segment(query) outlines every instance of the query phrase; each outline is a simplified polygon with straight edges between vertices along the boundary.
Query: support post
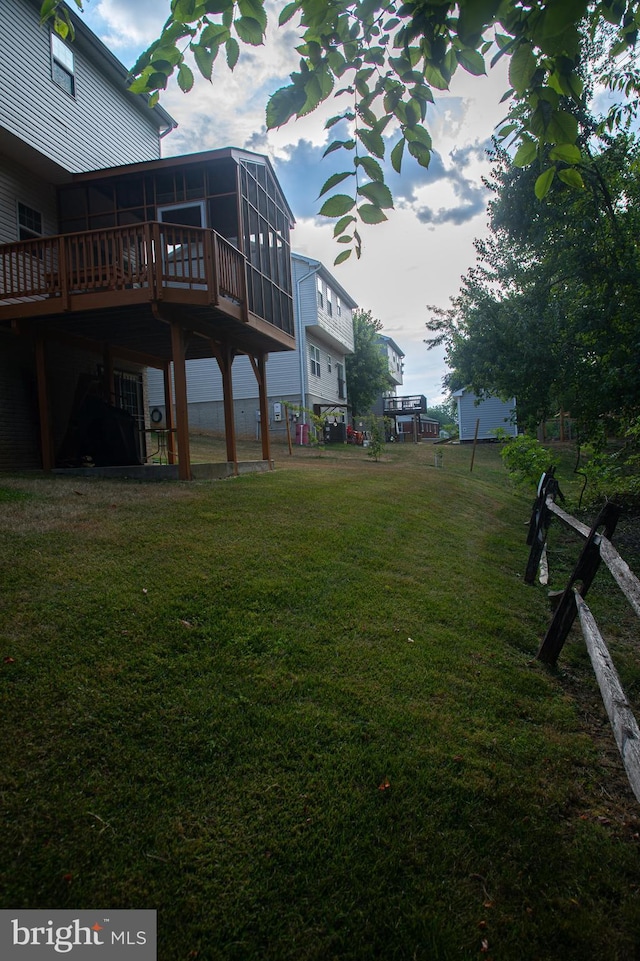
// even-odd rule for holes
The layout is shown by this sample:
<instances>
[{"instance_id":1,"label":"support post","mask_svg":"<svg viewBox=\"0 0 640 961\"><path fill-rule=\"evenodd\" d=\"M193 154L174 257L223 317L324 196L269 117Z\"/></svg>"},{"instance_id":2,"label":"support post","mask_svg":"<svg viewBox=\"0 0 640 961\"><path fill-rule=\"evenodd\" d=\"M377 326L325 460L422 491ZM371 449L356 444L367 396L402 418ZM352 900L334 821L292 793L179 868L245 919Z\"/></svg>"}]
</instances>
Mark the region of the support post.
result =
<instances>
[{"instance_id":1,"label":"support post","mask_svg":"<svg viewBox=\"0 0 640 961\"><path fill-rule=\"evenodd\" d=\"M175 464L177 460L176 455L176 425L175 421L173 393L170 363L166 363L163 369L164 392L165 402L165 420L167 431L167 460L168 464Z\"/></svg>"},{"instance_id":2,"label":"support post","mask_svg":"<svg viewBox=\"0 0 640 961\"><path fill-rule=\"evenodd\" d=\"M599 529L604 527L603 536L610 540L616 526L620 511L616 505L609 503L603 507L594 524L573 573L556 609L553 619L538 653L537 658L547 664L555 664L575 619L577 614L577 608L574 591L575 584L581 597L585 597L601 563Z\"/></svg>"},{"instance_id":3,"label":"support post","mask_svg":"<svg viewBox=\"0 0 640 961\"><path fill-rule=\"evenodd\" d=\"M234 464L234 472L237 476L238 470L237 445L236 439L232 376L232 366L235 354L228 344L219 345L214 343L212 347L221 372L223 387L223 399L227 461Z\"/></svg>"},{"instance_id":4,"label":"support post","mask_svg":"<svg viewBox=\"0 0 640 961\"><path fill-rule=\"evenodd\" d=\"M40 429L40 438L42 466L45 471L51 471L55 465L54 447L51 423L46 368L46 362L45 343L42 335L37 333L35 343L36 371Z\"/></svg>"},{"instance_id":5,"label":"support post","mask_svg":"<svg viewBox=\"0 0 640 961\"><path fill-rule=\"evenodd\" d=\"M178 472L180 480L191 480L188 414L185 345L184 332L181 325L172 320L171 325L172 353L173 357L176 399L176 418L178 453L179 457Z\"/></svg>"}]
</instances>

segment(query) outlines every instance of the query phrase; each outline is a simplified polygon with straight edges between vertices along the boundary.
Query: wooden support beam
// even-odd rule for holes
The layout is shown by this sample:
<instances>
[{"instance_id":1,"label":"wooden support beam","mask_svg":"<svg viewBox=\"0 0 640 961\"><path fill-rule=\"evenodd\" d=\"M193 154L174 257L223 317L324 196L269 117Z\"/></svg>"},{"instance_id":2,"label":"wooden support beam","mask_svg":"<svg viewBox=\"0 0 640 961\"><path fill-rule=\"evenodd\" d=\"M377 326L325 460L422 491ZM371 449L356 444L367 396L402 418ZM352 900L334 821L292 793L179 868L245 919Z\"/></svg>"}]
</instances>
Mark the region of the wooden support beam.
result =
<instances>
[{"instance_id":1,"label":"wooden support beam","mask_svg":"<svg viewBox=\"0 0 640 961\"><path fill-rule=\"evenodd\" d=\"M266 371L266 362L268 354L261 354L254 357L250 354L250 361L258 384L259 392L259 410L260 408L261 439L263 460L268 461L270 468L272 463L271 456L269 422L268 397ZM285 415L288 423L288 412L285 404Z\"/></svg>"},{"instance_id":2,"label":"wooden support beam","mask_svg":"<svg viewBox=\"0 0 640 961\"><path fill-rule=\"evenodd\" d=\"M110 405L115 406L115 383L113 355L110 345L105 344L103 348L103 371L104 391L105 397Z\"/></svg>"},{"instance_id":3,"label":"wooden support beam","mask_svg":"<svg viewBox=\"0 0 640 961\"><path fill-rule=\"evenodd\" d=\"M222 377L223 389L223 399L227 461L234 464L234 470L237 475L238 469L237 444L236 439L232 376L232 366L235 355L235 351L226 344L219 344L212 341L212 349L218 363Z\"/></svg>"},{"instance_id":4,"label":"wooden support beam","mask_svg":"<svg viewBox=\"0 0 640 961\"><path fill-rule=\"evenodd\" d=\"M577 612L574 594L574 585L578 585L580 596L585 597L601 563L599 530L604 527L603 536L610 540L618 520L620 508L609 502L603 508L593 526L573 573L556 609L553 619L537 655L538 659L549 664L555 664L575 619Z\"/></svg>"},{"instance_id":5,"label":"wooden support beam","mask_svg":"<svg viewBox=\"0 0 640 961\"><path fill-rule=\"evenodd\" d=\"M41 335L37 333L35 341L35 353L38 401L40 428L40 438L42 466L45 471L52 470L55 466L55 457L48 390L48 385L46 371L46 360L45 341Z\"/></svg>"},{"instance_id":6,"label":"wooden support beam","mask_svg":"<svg viewBox=\"0 0 640 961\"><path fill-rule=\"evenodd\" d=\"M176 322L171 322L171 333L175 386L176 423L178 450L178 475L181 480L192 480L190 460L186 369L185 356L185 336L183 328Z\"/></svg>"},{"instance_id":7,"label":"wooden support beam","mask_svg":"<svg viewBox=\"0 0 640 961\"><path fill-rule=\"evenodd\" d=\"M167 460L169 464L174 464L177 462L176 451L175 432L176 428L171 372L171 366L168 362L163 368L164 393L165 401L165 421L168 432L167 437Z\"/></svg>"},{"instance_id":8,"label":"wooden support beam","mask_svg":"<svg viewBox=\"0 0 640 961\"><path fill-rule=\"evenodd\" d=\"M590 610L580 594L576 591L574 596L586 644L619 751L623 761L630 785L637 800L640 801L640 730L625 694L605 643Z\"/></svg>"}]
</instances>

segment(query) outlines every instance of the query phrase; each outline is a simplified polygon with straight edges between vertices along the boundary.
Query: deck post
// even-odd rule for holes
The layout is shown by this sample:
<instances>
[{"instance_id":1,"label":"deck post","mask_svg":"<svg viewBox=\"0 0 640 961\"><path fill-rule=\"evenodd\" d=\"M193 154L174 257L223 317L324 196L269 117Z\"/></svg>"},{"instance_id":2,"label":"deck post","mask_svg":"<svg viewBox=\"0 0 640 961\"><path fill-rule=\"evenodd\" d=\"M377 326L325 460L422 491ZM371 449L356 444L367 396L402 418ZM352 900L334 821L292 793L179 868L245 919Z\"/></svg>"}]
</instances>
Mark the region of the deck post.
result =
<instances>
[{"instance_id":1,"label":"deck post","mask_svg":"<svg viewBox=\"0 0 640 961\"><path fill-rule=\"evenodd\" d=\"M268 358L268 354L260 354L255 357L250 355L250 359L258 385L259 391L259 402L262 450L263 460L267 461L271 467L271 457L269 423L269 416L267 386L266 369L266 362Z\"/></svg>"},{"instance_id":2,"label":"deck post","mask_svg":"<svg viewBox=\"0 0 640 961\"><path fill-rule=\"evenodd\" d=\"M173 394L170 363L166 363L163 369L164 392L165 404L165 421L167 429L167 460L169 464L176 464L175 428L176 426L175 421L173 401Z\"/></svg>"},{"instance_id":3,"label":"deck post","mask_svg":"<svg viewBox=\"0 0 640 961\"><path fill-rule=\"evenodd\" d=\"M174 368L177 438L179 463L178 464L178 475L180 480L192 480L190 460L188 413L184 331L179 323L172 321L171 326L172 351Z\"/></svg>"},{"instance_id":4,"label":"deck post","mask_svg":"<svg viewBox=\"0 0 640 961\"><path fill-rule=\"evenodd\" d=\"M213 351L219 366L222 378L227 460L234 465L234 473L238 474L238 464L232 377L232 366L235 354L228 344L220 344L212 343Z\"/></svg>"},{"instance_id":5,"label":"deck post","mask_svg":"<svg viewBox=\"0 0 640 961\"><path fill-rule=\"evenodd\" d=\"M44 337L38 332L35 342L36 371L40 429L40 438L42 466L45 471L53 470L55 463L54 447L51 424L46 368L46 358Z\"/></svg>"}]
</instances>

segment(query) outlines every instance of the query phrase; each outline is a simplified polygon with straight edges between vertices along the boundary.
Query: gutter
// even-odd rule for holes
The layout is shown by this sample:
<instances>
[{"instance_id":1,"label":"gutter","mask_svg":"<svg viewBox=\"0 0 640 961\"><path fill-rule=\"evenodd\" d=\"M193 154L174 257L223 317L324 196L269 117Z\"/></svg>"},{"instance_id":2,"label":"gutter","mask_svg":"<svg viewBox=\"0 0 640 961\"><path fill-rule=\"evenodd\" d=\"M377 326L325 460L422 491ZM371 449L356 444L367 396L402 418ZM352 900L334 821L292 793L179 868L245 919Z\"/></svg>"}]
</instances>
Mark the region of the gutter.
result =
<instances>
[{"instance_id":1,"label":"gutter","mask_svg":"<svg viewBox=\"0 0 640 961\"><path fill-rule=\"evenodd\" d=\"M316 275L322 265L316 261L314 267L296 281L296 297L297 329L296 334L301 347L299 352L300 368L301 407L305 407L306 385L306 344L303 335L304 328L302 322L300 296L300 290L301 284L309 278ZM302 346L304 343L304 350Z\"/></svg>"}]
</instances>

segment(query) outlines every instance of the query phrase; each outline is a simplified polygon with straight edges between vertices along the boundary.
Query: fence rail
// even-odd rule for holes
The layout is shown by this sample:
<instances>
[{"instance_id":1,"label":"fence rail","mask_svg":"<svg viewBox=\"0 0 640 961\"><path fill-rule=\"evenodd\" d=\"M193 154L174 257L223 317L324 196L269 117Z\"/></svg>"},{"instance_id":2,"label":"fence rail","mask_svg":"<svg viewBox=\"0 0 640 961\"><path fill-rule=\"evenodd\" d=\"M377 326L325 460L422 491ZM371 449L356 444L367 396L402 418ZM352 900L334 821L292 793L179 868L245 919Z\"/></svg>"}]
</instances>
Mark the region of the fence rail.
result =
<instances>
[{"instance_id":1,"label":"fence rail","mask_svg":"<svg viewBox=\"0 0 640 961\"><path fill-rule=\"evenodd\" d=\"M530 521L527 542L531 548L525 574L526 583L534 583L538 568L545 559L547 534L551 522L554 517L584 539L584 545L538 652L538 659L548 664L555 664L575 620L579 619L586 645L629 782L636 799L640 802L640 730L621 684L606 644L585 598L603 561L636 614L640 617L640 583L611 542L620 513L619 508L611 502L605 505L590 529L555 503L555 497L562 497L555 475L551 470L542 476Z\"/></svg>"}]
</instances>

